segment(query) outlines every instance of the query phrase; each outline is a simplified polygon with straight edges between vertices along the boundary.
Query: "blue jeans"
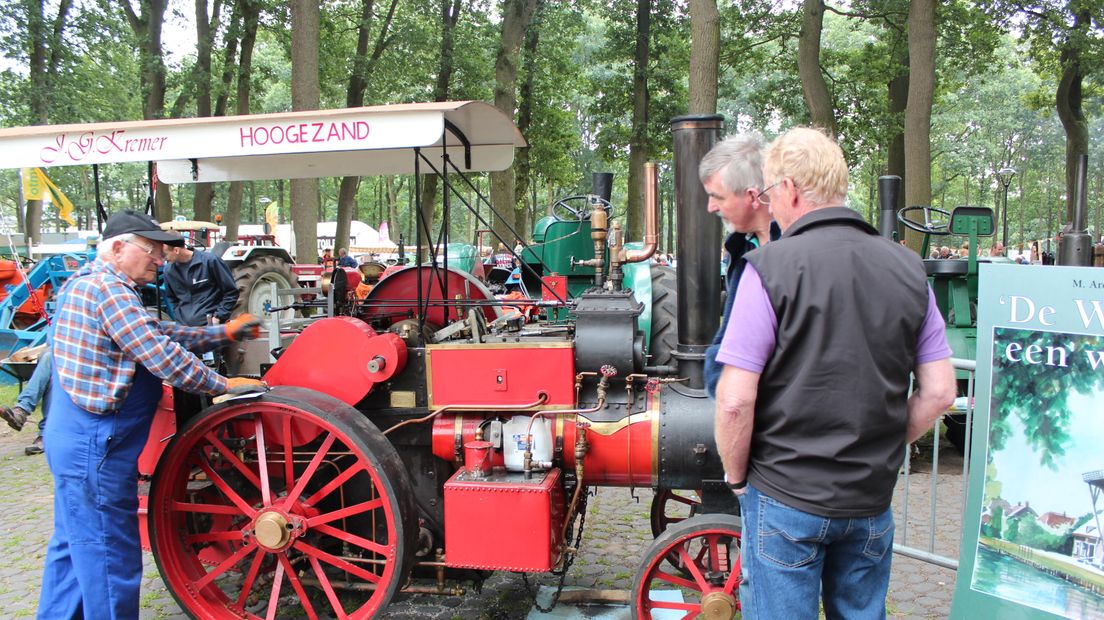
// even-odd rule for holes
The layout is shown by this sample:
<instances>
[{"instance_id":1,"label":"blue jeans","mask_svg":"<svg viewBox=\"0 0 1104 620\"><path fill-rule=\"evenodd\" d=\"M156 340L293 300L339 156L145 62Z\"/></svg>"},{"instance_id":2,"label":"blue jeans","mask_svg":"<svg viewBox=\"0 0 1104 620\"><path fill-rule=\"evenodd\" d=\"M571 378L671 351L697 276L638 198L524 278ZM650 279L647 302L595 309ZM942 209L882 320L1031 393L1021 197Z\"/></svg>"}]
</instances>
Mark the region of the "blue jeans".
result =
<instances>
[{"instance_id":1,"label":"blue jeans","mask_svg":"<svg viewBox=\"0 0 1104 620\"><path fill-rule=\"evenodd\" d=\"M50 387L52 372L52 354L48 346L38 359L35 369L16 399L16 405L29 413L33 413L41 401L42 407L42 419L39 423L39 434L41 435L44 430L50 402L44 396Z\"/></svg>"},{"instance_id":2,"label":"blue jeans","mask_svg":"<svg viewBox=\"0 0 1104 620\"><path fill-rule=\"evenodd\" d=\"M826 618L851 620L882 619L886 617L885 602L890 577L894 524L891 509L877 516L858 518L829 518L811 514L786 506L749 485L747 493L740 497L743 524L741 601L744 620L817 620L818 602L822 595Z\"/></svg>"}]
</instances>

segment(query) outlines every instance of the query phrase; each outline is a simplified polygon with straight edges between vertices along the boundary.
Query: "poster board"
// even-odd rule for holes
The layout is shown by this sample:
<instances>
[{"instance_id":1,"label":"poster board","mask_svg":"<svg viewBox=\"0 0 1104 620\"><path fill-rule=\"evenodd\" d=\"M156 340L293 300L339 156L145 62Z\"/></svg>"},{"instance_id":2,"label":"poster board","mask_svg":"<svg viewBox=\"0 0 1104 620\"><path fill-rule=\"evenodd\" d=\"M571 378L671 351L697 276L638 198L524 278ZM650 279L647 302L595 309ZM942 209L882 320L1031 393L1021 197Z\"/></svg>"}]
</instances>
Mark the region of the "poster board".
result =
<instances>
[{"instance_id":1,"label":"poster board","mask_svg":"<svg viewBox=\"0 0 1104 620\"><path fill-rule=\"evenodd\" d=\"M980 267L977 348L977 404L971 453L972 460L958 576L951 618L1104 618L1104 541L1100 526L1104 524L1104 269L983 263Z\"/></svg>"}]
</instances>

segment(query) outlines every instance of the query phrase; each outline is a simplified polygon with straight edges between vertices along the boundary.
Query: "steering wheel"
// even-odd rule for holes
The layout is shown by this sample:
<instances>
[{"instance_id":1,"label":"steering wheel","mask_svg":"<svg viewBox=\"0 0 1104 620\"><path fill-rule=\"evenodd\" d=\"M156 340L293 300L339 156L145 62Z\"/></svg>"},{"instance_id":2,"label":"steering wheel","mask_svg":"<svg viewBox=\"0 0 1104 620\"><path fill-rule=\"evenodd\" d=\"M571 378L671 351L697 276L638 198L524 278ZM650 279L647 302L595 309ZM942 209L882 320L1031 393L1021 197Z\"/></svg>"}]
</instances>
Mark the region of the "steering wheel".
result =
<instances>
[{"instance_id":1,"label":"steering wheel","mask_svg":"<svg viewBox=\"0 0 1104 620\"><path fill-rule=\"evenodd\" d=\"M949 227L951 214L945 210L929 206L912 206L901 209L897 214L897 220L907 228L924 234L941 236L950 234ZM923 223L919 222L910 218L907 214L918 211L923 213Z\"/></svg>"},{"instance_id":2,"label":"steering wheel","mask_svg":"<svg viewBox=\"0 0 1104 620\"><path fill-rule=\"evenodd\" d=\"M561 220L574 220L579 221L589 219L590 213L588 195L577 195L563 198L557 201L553 204L552 211L553 215ZM613 205L604 199L598 198L597 200L601 203L608 214L612 213ZM580 200L584 205L579 208L574 207L568 202L575 202ZM560 213L561 211L571 217L565 217Z\"/></svg>"}]
</instances>

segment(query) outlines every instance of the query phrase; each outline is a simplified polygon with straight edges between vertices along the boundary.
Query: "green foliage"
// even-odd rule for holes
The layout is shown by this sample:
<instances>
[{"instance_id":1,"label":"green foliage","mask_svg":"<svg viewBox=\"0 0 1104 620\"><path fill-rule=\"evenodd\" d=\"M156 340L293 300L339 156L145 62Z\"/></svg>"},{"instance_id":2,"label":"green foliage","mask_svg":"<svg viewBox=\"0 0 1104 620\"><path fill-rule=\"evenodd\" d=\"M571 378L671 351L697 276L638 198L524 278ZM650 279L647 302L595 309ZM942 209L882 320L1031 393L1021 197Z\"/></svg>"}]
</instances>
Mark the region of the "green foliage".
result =
<instances>
[{"instance_id":1,"label":"green foliage","mask_svg":"<svg viewBox=\"0 0 1104 620\"><path fill-rule=\"evenodd\" d=\"M994 538L1002 538L1002 532L1004 528L1004 511L1002 507L998 505L992 511L989 522L982 525L982 535Z\"/></svg>"},{"instance_id":2,"label":"green foliage","mask_svg":"<svg viewBox=\"0 0 1104 620\"><path fill-rule=\"evenodd\" d=\"M1009 542L1030 547L1035 549L1060 553L1065 552L1072 538L1068 535L1056 535L1049 532L1042 527L1034 516L1029 513L1011 521L1009 529L1010 533L1005 539ZM1014 530L1014 534L1010 531Z\"/></svg>"},{"instance_id":3,"label":"green foliage","mask_svg":"<svg viewBox=\"0 0 1104 620\"><path fill-rule=\"evenodd\" d=\"M1056 471L1070 439L1069 429L1072 412L1067 406L1067 396L1074 391L1085 395L1104 388L1104 377L1092 368L1088 359L1084 354L1084 350L1102 350L1104 338L1097 336L1074 336L1060 333L1007 329L997 329L994 335L993 385L990 412L990 452L1003 449L1012 431L1010 421L1014 417L1020 421L1024 429L1025 440L1038 456L1040 465ZM1053 361L1055 365L1013 362L1003 353L1010 343L1021 345L1025 351L1029 346L1038 346L1044 361ZM1065 361L1069 367L1060 367L1061 351L1066 351Z\"/></svg>"}]
</instances>

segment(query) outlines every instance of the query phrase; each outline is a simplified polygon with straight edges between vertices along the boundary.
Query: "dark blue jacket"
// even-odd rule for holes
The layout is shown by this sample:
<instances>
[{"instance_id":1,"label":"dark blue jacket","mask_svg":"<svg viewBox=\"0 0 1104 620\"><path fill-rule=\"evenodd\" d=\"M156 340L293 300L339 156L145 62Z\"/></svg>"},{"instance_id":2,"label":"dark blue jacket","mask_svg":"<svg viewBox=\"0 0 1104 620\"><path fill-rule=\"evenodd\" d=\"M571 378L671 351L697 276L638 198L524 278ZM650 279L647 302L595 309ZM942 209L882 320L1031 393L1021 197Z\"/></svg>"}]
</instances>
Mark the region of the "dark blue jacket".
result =
<instances>
[{"instance_id":1,"label":"dark blue jacket","mask_svg":"<svg viewBox=\"0 0 1104 620\"><path fill-rule=\"evenodd\" d=\"M239 295L236 283L227 265L217 256L208 252L196 250L189 262L184 264L168 263L164 265L164 281L168 296L173 308L173 314L178 322L190 326L204 326L208 324L207 315L213 315L223 322L227 321L237 303Z\"/></svg>"},{"instance_id":2,"label":"dark blue jacket","mask_svg":"<svg viewBox=\"0 0 1104 620\"><path fill-rule=\"evenodd\" d=\"M737 287L746 261L745 254L758 247L757 236L738 232L730 234L726 239L724 246L730 257L726 279L726 295L723 319L711 345L706 352L704 366L704 381L707 394L714 399L716 395L716 390L724 365L715 360L725 333ZM769 238L773 242L781 237L781 230L773 220L770 225Z\"/></svg>"}]
</instances>

